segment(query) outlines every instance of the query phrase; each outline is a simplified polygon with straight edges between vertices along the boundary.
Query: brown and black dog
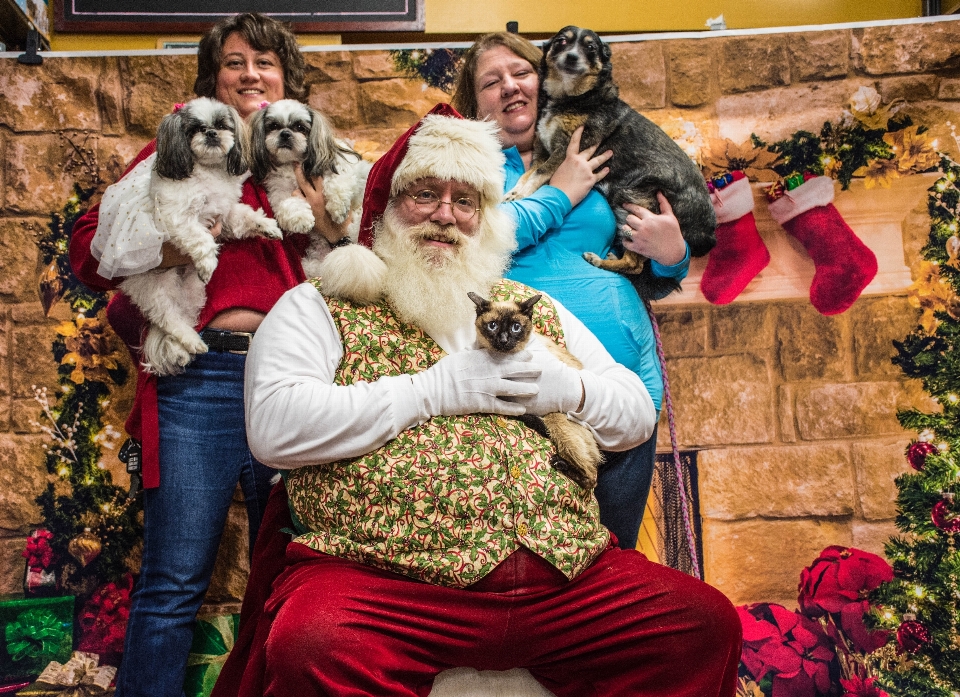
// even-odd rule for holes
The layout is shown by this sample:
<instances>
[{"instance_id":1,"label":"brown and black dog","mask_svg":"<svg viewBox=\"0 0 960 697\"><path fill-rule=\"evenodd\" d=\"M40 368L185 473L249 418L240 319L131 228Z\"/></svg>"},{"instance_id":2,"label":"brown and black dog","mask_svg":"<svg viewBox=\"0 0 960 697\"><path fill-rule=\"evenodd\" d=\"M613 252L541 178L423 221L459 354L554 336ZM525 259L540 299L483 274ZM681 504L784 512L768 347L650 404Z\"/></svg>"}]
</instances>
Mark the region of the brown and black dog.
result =
<instances>
[{"instance_id":1,"label":"brown and black dog","mask_svg":"<svg viewBox=\"0 0 960 697\"><path fill-rule=\"evenodd\" d=\"M656 193L661 190L670 203L693 256L705 256L715 245L716 219L704 178L694 163L661 128L619 99L619 90L612 77L611 49L592 31L568 25L543 46L543 58L539 71L537 135L532 165L508 195L506 200L516 200L529 195L548 181L564 159L571 135L580 125L584 126L581 148L599 145L596 152L613 151L609 174L596 186L607 199L620 225L624 224L627 214L621 205L629 201L659 213ZM645 258L626 250L623 257L603 260L590 252L583 256L594 265L627 275L643 299L659 299L680 287L675 280L654 276Z\"/></svg>"}]
</instances>

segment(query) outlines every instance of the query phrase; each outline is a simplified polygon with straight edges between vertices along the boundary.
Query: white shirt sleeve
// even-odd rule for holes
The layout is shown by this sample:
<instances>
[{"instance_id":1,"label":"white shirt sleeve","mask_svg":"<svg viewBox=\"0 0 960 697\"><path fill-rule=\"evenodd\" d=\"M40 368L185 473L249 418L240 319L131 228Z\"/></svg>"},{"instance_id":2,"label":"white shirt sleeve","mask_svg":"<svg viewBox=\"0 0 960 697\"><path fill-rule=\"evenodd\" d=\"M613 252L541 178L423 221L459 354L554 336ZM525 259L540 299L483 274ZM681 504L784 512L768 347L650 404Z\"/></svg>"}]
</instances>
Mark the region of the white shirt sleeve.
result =
<instances>
[{"instance_id":1,"label":"white shirt sleeve","mask_svg":"<svg viewBox=\"0 0 960 697\"><path fill-rule=\"evenodd\" d=\"M303 283L284 294L258 328L246 360L245 399L247 437L253 455L264 464L282 469L321 464L369 453L409 428L429 418L411 386L409 376L384 377L372 383L358 382L346 387L332 384L343 354L341 338L323 297L311 284ZM583 378L586 396L583 410L570 416L592 428L602 449L624 450L649 438L656 418L652 402L642 382L634 373L615 363L596 338L572 314L557 304L569 350L584 363Z\"/></svg>"},{"instance_id":2,"label":"white shirt sleeve","mask_svg":"<svg viewBox=\"0 0 960 697\"><path fill-rule=\"evenodd\" d=\"M429 418L415 399L408 376L384 377L373 383L359 382L349 386L333 385L334 377L343 354L341 339L323 297L311 284L303 283L283 294L258 328L246 360L245 387L245 405L247 436L251 451L258 460L272 467L286 469L335 461L364 454L384 444L404 430Z\"/></svg>"},{"instance_id":3,"label":"white shirt sleeve","mask_svg":"<svg viewBox=\"0 0 960 697\"><path fill-rule=\"evenodd\" d=\"M657 413L647 388L637 374L615 361L605 348L586 326L559 302L552 298L564 333L566 349L582 362L581 379L584 385L584 406L580 411L567 413L569 417L591 429L601 449L612 451L627 450L649 439L657 422Z\"/></svg>"}]
</instances>

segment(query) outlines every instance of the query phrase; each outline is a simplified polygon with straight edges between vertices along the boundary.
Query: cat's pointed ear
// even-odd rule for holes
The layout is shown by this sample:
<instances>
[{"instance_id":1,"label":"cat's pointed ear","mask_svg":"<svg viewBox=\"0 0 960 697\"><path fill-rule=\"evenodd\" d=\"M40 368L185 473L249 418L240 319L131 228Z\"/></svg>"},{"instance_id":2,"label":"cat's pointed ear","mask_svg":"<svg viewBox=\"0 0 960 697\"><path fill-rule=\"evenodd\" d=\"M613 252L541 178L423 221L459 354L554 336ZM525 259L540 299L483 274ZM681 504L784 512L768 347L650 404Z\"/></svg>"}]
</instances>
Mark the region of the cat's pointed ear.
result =
<instances>
[{"instance_id":1,"label":"cat's pointed ear","mask_svg":"<svg viewBox=\"0 0 960 697\"><path fill-rule=\"evenodd\" d=\"M478 316L486 311L491 307L491 302L472 292L468 292L468 297L473 301L476 306Z\"/></svg>"},{"instance_id":2,"label":"cat's pointed ear","mask_svg":"<svg viewBox=\"0 0 960 697\"><path fill-rule=\"evenodd\" d=\"M533 309L537 302L542 298L542 294L537 294L519 304L519 307L522 313L532 318Z\"/></svg>"}]
</instances>

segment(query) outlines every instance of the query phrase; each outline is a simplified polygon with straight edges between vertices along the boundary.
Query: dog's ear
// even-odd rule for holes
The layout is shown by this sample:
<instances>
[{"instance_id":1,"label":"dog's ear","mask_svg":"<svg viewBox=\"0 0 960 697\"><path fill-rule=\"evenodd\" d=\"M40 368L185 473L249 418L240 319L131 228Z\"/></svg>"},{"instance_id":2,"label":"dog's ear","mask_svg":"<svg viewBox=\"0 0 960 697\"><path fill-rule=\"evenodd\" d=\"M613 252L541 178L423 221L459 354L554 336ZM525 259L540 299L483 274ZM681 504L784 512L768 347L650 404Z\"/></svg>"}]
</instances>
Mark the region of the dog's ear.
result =
<instances>
[{"instance_id":1,"label":"dog's ear","mask_svg":"<svg viewBox=\"0 0 960 697\"><path fill-rule=\"evenodd\" d=\"M605 63L610 61L612 56L612 51L609 45L601 40L597 37L598 42L601 47L601 53L602 59Z\"/></svg>"},{"instance_id":2,"label":"dog's ear","mask_svg":"<svg viewBox=\"0 0 960 697\"><path fill-rule=\"evenodd\" d=\"M156 140L157 157L155 168L158 174L166 179L181 180L188 178L191 174L194 166L193 153L190 147L190 141L185 129L185 113L187 106L174 113L168 114L163 118L159 127Z\"/></svg>"},{"instance_id":3,"label":"dog's ear","mask_svg":"<svg viewBox=\"0 0 960 697\"><path fill-rule=\"evenodd\" d=\"M229 109L234 128L234 146L227 152L226 163L227 172L232 176L242 176L249 168L249 158L248 154L250 146L248 127L234 107L224 105Z\"/></svg>"},{"instance_id":4,"label":"dog's ear","mask_svg":"<svg viewBox=\"0 0 960 697\"><path fill-rule=\"evenodd\" d=\"M311 126L307 141L307 147L306 156L302 164L302 169L305 175L312 178L318 177L330 172L337 173L337 161L340 149L335 140L332 129L323 115L314 109L310 109L311 119Z\"/></svg>"},{"instance_id":5,"label":"dog's ear","mask_svg":"<svg viewBox=\"0 0 960 697\"><path fill-rule=\"evenodd\" d=\"M250 117L248 128L250 136L250 143L249 156L251 173L255 181L262 182L268 174L271 168L270 154L266 145L266 123L269 107L255 111Z\"/></svg>"}]
</instances>

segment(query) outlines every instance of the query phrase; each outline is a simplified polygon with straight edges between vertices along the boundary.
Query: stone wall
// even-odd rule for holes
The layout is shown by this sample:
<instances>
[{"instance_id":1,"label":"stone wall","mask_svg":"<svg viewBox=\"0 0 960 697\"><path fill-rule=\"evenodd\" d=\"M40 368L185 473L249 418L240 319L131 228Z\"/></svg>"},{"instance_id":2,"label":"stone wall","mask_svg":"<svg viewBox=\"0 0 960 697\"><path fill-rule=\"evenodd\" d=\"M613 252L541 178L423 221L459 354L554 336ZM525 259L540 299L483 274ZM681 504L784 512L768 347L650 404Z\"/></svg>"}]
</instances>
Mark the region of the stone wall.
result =
<instances>
[{"instance_id":1,"label":"stone wall","mask_svg":"<svg viewBox=\"0 0 960 697\"><path fill-rule=\"evenodd\" d=\"M804 298L715 307L700 303L659 307L682 447L699 450L706 576L738 602L769 600L793 605L799 571L827 544L846 544L878 552L893 529L893 478L904 469L902 451L910 436L900 430L894 414L899 405L924 402L917 384L903 381L889 361L892 341L912 330L916 318L903 293L861 298L847 314L829 318L819 315ZM74 182L94 171L110 182L150 137L172 103L189 99L195 67L194 56L47 57L42 66L25 67L8 58L0 61L0 420L0 592L16 591L21 582L23 537L39 518L32 500L45 484L40 433L32 423L40 416L30 385L56 386L56 367L49 352L56 323L65 318L62 304L45 317L38 299L35 236L70 196ZM703 136L744 141L753 131L768 141L836 119L852 93L865 84L879 90L885 102L901 97L915 121L929 126L945 149L958 156L947 122L957 122L960 111L960 23L948 22L810 32L737 35L614 43L615 72L626 100L662 125L677 117L693 122ZM446 94L415 79L399 75L387 50L339 50L307 53L309 100L369 154L380 151ZM210 601L235 603L243 592L246 550L242 506L236 504ZM926 234L925 208L919 205L904 224L904 255L909 266ZM115 395L109 418L119 428L130 400L129 388ZM120 480L126 479L116 461L108 463ZM669 445L663 423L660 445Z\"/></svg>"}]
</instances>

